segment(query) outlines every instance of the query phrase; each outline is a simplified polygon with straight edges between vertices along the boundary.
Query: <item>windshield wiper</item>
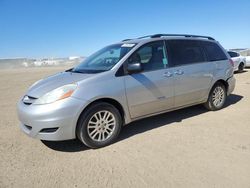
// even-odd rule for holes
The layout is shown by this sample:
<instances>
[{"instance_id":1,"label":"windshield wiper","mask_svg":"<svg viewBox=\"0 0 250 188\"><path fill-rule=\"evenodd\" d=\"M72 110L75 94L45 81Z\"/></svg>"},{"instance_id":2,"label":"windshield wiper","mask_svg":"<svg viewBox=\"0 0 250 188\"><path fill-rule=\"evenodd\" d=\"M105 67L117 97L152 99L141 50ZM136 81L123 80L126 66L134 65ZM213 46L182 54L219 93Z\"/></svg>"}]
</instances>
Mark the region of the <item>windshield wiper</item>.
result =
<instances>
[{"instance_id":1,"label":"windshield wiper","mask_svg":"<svg viewBox=\"0 0 250 188\"><path fill-rule=\"evenodd\" d=\"M81 71L76 70L72 70L75 68L72 68L65 71L66 72L79 73L86 73Z\"/></svg>"},{"instance_id":2,"label":"windshield wiper","mask_svg":"<svg viewBox=\"0 0 250 188\"><path fill-rule=\"evenodd\" d=\"M74 69L72 68L65 70L65 72L70 72Z\"/></svg>"},{"instance_id":3,"label":"windshield wiper","mask_svg":"<svg viewBox=\"0 0 250 188\"><path fill-rule=\"evenodd\" d=\"M108 70L90 70L92 69L88 70L84 69L80 70L82 69L79 70L72 68L65 71L66 72L78 73L85 74L92 74L99 73L107 71Z\"/></svg>"}]
</instances>

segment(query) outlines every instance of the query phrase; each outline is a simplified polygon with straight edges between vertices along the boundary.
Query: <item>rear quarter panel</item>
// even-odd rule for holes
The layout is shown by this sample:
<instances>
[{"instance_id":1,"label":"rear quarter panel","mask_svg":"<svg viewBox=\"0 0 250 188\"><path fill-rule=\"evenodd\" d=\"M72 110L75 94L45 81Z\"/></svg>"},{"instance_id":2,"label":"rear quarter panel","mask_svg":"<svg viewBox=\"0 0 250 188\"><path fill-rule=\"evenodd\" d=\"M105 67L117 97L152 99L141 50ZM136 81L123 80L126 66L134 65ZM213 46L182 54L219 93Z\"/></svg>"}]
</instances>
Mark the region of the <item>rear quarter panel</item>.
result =
<instances>
[{"instance_id":1,"label":"rear quarter panel","mask_svg":"<svg viewBox=\"0 0 250 188\"><path fill-rule=\"evenodd\" d=\"M214 73L213 80L210 86L210 91L213 86L218 80L222 80L226 81L230 78L233 77L234 68L231 65L229 61L230 60L223 60L221 61L216 61L211 63L213 63L215 68Z\"/></svg>"}]
</instances>

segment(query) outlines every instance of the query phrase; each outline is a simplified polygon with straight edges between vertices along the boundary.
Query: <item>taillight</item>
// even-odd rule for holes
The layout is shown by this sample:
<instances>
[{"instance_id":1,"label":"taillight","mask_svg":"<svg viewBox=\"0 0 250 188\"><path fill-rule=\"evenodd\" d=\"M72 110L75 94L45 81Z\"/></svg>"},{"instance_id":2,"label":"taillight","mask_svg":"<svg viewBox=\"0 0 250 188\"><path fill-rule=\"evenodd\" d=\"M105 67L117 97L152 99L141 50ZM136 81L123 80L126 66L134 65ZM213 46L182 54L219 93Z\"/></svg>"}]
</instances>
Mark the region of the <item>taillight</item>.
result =
<instances>
[{"instance_id":1,"label":"taillight","mask_svg":"<svg viewBox=\"0 0 250 188\"><path fill-rule=\"evenodd\" d=\"M229 61L232 67L234 67L234 63L232 59L229 59Z\"/></svg>"}]
</instances>

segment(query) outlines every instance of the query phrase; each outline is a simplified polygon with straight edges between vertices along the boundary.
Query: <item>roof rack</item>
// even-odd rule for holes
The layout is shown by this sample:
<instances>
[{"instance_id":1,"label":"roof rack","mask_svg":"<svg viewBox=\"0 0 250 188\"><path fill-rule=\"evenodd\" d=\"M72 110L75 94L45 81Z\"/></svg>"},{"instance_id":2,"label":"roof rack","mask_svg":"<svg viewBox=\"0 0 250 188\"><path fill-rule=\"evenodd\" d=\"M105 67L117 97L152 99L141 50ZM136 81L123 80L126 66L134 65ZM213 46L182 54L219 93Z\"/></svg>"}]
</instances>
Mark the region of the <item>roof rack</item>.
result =
<instances>
[{"instance_id":1,"label":"roof rack","mask_svg":"<svg viewBox=\"0 0 250 188\"><path fill-rule=\"evenodd\" d=\"M189 38L187 37L198 38L205 38L209 40L215 40L214 38L207 36L196 35L184 34L153 34L155 35L151 35L143 36L136 39L152 38L158 38L166 36L167 37L185 37ZM133 39L126 39L121 42L132 40Z\"/></svg>"},{"instance_id":2,"label":"roof rack","mask_svg":"<svg viewBox=\"0 0 250 188\"><path fill-rule=\"evenodd\" d=\"M215 39L209 36L194 35L186 34L154 34L156 35L151 35L150 38L157 38L165 36L170 36L170 37L174 36L181 37L188 37L201 38L205 38L209 40L215 40Z\"/></svg>"},{"instance_id":3,"label":"roof rack","mask_svg":"<svg viewBox=\"0 0 250 188\"><path fill-rule=\"evenodd\" d=\"M128 41L133 39L125 39L121 41L123 42Z\"/></svg>"},{"instance_id":4,"label":"roof rack","mask_svg":"<svg viewBox=\"0 0 250 188\"><path fill-rule=\"evenodd\" d=\"M153 38L151 37L155 35L146 35L148 36L143 36L136 39L140 39L149 38ZM154 34L157 35L159 34Z\"/></svg>"}]
</instances>

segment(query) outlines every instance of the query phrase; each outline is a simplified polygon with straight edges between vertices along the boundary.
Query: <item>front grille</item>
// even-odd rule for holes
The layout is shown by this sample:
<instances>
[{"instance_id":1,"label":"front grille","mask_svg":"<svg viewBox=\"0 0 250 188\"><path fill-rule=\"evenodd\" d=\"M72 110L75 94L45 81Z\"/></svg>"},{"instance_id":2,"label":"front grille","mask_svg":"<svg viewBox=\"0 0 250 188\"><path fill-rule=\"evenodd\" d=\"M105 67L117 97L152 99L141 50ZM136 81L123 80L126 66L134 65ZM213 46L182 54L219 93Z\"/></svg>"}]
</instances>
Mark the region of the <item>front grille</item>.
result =
<instances>
[{"instance_id":1,"label":"front grille","mask_svg":"<svg viewBox=\"0 0 250 188\"><path fill-rule=\"evenodd\" d=\"M24 124L25 127L29 130L33 129L32 128L32 127Z\"/></svg>"},{"instance_id":2,"label":"front grille","mask_svg":"<svg viewBox=\"0 0 250 188\"><path fill-rule=\"evenodd\" d=\"M52 133L57 131L58 129L58 127L54 127L56 128L45 128L40 131L42 133Z\"/></svg>"},{"instance_id":3,"label":"front grille","mask_svg":"<svg viewBox=\"0 0 250 188\"><path fill-rule=\"evenodd\" d=\"M29 105L31 105L37 98L31 96L25 95L22 100L24 104Z\"/></svg>"}]
</instances>

